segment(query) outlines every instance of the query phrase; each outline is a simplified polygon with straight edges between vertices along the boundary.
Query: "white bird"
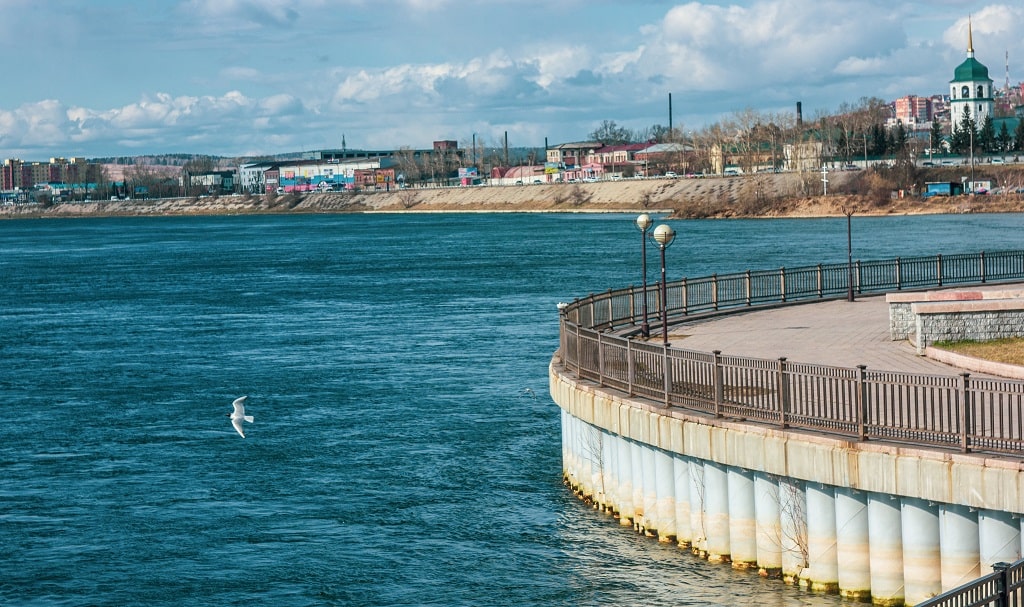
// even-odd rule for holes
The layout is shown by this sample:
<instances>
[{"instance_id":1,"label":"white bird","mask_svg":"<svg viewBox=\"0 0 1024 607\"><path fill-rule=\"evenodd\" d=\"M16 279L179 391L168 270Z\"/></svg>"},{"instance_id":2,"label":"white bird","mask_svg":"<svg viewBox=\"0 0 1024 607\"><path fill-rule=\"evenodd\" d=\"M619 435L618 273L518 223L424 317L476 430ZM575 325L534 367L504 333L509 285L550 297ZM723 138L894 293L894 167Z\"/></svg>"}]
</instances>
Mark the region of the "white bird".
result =
<instances>
[{"instance_id":1,"label":"white bird","mask_svg":"<svg viewBox=\"0 0 1024 607\"><path fill-rule=\"evenodd\" d=\"M233 401L233 412L228 415L234 428L242 438L246 438L243 429L243 421L250 423L254 423L254 417L250 415L246 415L245 412L244 402L247 398L247 396L242 396Z\"/></svg>"}]
</instances>

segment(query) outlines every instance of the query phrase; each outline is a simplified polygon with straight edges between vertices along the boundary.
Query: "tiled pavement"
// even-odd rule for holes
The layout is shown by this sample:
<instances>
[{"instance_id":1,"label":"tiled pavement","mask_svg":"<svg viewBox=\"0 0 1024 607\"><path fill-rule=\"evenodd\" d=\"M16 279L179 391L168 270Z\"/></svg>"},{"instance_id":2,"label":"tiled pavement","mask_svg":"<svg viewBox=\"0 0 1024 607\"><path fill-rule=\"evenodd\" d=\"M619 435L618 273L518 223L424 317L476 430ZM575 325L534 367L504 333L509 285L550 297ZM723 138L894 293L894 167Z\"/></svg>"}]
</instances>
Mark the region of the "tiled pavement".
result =
<instances>
[{"instance_id":1,"label":"tiled pavement","mask_svg":"<svg viewBox=\"0 0 1024 607\"><path fill-rule=\"evenodd\" d=\"M670 327L669 340L672 347L709 352L718 350L727 355L774 359L785 356L789 361L847 367L866 365L869 369L927 374L956 375L964 370L916 355L914 347L907 341L891 341L889 334L888 306L884 295L857 297L853 303L845 300L810 303L723 316L717 319ZM651 343L661 339L660 329L652 329Z\"/></svg>"}]
</instances>

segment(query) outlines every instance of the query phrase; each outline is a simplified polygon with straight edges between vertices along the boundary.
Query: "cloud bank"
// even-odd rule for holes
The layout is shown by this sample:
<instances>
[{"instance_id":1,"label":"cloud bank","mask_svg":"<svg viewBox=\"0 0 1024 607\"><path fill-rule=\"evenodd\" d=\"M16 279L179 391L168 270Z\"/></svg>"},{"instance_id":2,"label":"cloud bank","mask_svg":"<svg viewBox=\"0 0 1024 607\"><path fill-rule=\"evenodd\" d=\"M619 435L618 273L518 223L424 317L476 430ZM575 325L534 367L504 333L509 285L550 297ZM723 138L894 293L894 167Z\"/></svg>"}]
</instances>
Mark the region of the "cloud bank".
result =
<instances>
[{"instance_id":1,"label":"cloud bank","mask_svg":"<svg viewBox=\"0 0 1024 607\"><path fill-rule=\"evenodd\" d=\"M807 111L830 111L861 98L943 93L953 69L965 57L967 17L956 4L858 2L771 0L748 2L626 3L566 1L561 3L435 0L367 2L360 0L190 0L147 11L148 5L114 1L103 4L1 0L0 7L12 17L0 24L0 38L9 54L38 40L40 22L60 36L23 67L13 67L10 77L21 84L0 98L0 156L32 159L176 152L245 155L340 147L343 138L353 148L427 147L437 138L498 143L507 133L511 145L538 146L583 138L605 119L636 129L669 122L667 95L673 94L673 125L696 129L748 108L764 112L793 111L798 100ZM976 55L1000 86L1004 55L1023 61L1024 8L992 3L971 14Z\"/></svg>"}]
</instances>

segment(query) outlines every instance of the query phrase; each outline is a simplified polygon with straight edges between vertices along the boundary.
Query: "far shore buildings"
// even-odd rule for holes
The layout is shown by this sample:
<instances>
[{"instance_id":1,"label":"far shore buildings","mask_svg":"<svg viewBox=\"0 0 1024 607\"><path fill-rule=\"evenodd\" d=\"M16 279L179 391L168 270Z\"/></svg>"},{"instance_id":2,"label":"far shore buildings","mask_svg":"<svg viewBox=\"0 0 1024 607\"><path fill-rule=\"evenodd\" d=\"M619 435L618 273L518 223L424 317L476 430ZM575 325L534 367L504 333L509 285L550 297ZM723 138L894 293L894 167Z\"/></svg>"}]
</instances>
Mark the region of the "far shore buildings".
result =
<instances>
[{"instance_id":1,"label":"far shore buildings","mask_svg":"<svg viewBox=\"0 0 1024 607\"><path fill-rule=\"evenodd\" d=\"M543 164L510 162L506 146L504 160L481 168L475 148L470 155L453 140L435 140L429 149L359 150L343 148L308 152L295 159L256 161L194 173L168 165L152 177L155 185L139 184L123 170L113 174L106 171L112 167L80 158L50 158L49 162L28 162L17 159L4 159L0 179L0 192L4 201L28 199L26 192L47 194L54 199L85 198L93 193L123 197L140 196L250 194L341 191L388 191L393 188L491 184L496 185L524 185L616 179L671 174L699 176L705 173L724 175L776 171L816 171L850 163L868 164L866 139L863 158L838 159L834 134L829 135L810 125L802 128L798 101L796 140L783 141L778 127L760 125L715 141L653 142L605 145L597 141L569 142L546 147ZM929 142L933 123L940 123L947 134L958 126L968 112L979 130L990 117L997 133L1015 133L1024 115L1024 84L996 88L987 67L975 58L972 29L968 22L966 59L955 68L946 93L924 97L908 95L892 101L887 128L904 127L912 137Z\"/></svg>"}]
</instances>

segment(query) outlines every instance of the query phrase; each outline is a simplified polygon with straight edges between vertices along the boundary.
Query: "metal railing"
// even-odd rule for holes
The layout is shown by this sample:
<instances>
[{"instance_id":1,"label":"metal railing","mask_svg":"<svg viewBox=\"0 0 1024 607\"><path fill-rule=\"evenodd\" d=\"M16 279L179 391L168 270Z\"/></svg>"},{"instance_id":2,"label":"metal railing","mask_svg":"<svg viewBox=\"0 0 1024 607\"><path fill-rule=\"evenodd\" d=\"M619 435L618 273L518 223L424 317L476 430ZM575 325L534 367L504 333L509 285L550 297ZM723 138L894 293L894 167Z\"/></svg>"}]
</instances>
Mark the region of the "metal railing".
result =
<instances>
[{"instance_id":1,"label":"metal railing","mask_svg":"<svg viewBox=\"0 0 1024 607\"><path fill-rule=\"evenodd\" d=\"M994 564L992 573L919 603L915 607L1021 607L1024 603L1024 559L1011 564L1003 562Z\"/></svg>"},{"instance_id":2,"label":"metal railing","mask_svg":"<svg viewBox=\"0 0 1024 607\"><path fill-rule=\"evenodd\" d=\"M789 428L815 429L859 441L884 440L969 451L1024 454L1024 382L959 376L926 375L869 369L837 367L798 362L742 357L673 348L631 339L638 333L643 299L647 298L650 319L659 327L663 302L657 284L644 291L633 287L587 296L563 307L560 312L560 356L564 368L581 378L670 406ZM862 262L833 264L715 276L667 283L666 299L669 324L732 311L846 297L850 278L855 292L863 294L1024 279L1024 250Z\"/></svg>"}]
</instances>

